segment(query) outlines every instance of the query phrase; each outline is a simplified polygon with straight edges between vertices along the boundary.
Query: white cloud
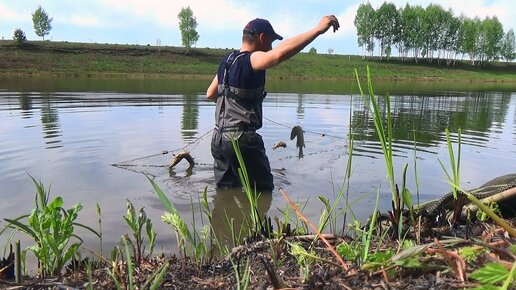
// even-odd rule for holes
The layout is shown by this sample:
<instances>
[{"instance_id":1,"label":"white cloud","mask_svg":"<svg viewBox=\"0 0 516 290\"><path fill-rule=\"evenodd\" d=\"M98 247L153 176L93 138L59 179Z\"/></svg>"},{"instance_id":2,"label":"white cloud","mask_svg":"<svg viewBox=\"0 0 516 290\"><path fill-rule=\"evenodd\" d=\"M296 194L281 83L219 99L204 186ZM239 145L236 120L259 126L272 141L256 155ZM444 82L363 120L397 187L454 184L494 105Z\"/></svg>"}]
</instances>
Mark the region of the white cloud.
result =
<instances>
[{"instance_id":1,"label":"white cloud","mask_svg":"<svg viewBox=\"0 0 516 290\"><path fill-rule=\"evenodd\" d=\"M70 17L58 18L61 22L79 26L94 27L98 27L105 26L102 20L94 16L88 15L71 15Z\"/></svg>"},{"instance_id":2,"label":"white cloud","mask_svg":"<svg viewBox=\"0 0 516 290\"><path fill-rule=\"evenodd\" d=\"M275 31L277 33L285 38L288 38L300 33L304 30L308 29L306 22L300 24L297 16L279 13L267 18L273 26Z\"/></svg>"},{"instance_id":3,"label":"white cloud","mask_svg":"<svg viewBox=\"0 0 516 290\"><path fill-rule=\"evenodd\" d=\"M339 38L351 36L356 36L356 28L354 24L354 21L359 4L355 4L350 6L349 6L341 13L336 16L339 21L340 27L336 33L326 33L325 35L330 38Z\"/></svg>"},{"instance_id":4,"label":"white cloud","mask_svg":"<svg viewBox=\"0 0 516 290\"><path fill-rule=\"evenodd\" d=\"M27 15L27 14L23 12L17 11L8 7L7 6L0 3L0 18L4 21L18 21L23 18L28 16Z\"/></svg>"},{"instance_id":5,"label":"white cloud","mask_svg":"<svg viewBox=\"0 0 516 290\"><path fill-rule=\"evenodd\" d=\"M203 0L179 1L172 1L150 0L145 1L135 0L104 0L101 5L109 6L109 9L114 9L137 17L135 20L139 21L143 19L148 20L154 20L166 27L177 27L179 21L177 15L183 7L189 6L193 11L193 13L200 25L213 29L225 29L236 25L243 26L253 16L249 5L235 5L227 1L207 1Z\"/></svg>"}]
</instances>

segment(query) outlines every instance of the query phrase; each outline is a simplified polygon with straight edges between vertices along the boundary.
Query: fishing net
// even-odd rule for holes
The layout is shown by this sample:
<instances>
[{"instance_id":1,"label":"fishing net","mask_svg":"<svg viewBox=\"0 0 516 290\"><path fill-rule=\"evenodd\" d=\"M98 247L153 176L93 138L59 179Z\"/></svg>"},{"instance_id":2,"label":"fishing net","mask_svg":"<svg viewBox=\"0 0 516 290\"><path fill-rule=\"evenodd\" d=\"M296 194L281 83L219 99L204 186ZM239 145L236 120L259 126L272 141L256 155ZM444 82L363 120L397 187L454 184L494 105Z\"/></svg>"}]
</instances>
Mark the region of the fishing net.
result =
<instances>
[{"instance_id":1,"label":"fishing net","mask_svg":"<svg viewBox=\"0 0 516 290\"><path fill-rule=\"evenodd\" d=\"M347 142L345 137L303 129L297 125L293 127L281 124L265 118L277 125L273 134L266 130L261 130L275 181L276 187L284 187L296 180L319 179L328 179L330 171L337 168L342 172L345 167L346 158L339 158L347 154ZM183 195L189 199L193 193L202 192L206 186L212 191L214 186L213 171L213 160L210 147L212 129L182 148L164 151L149 155L117 163L112 165L119 168L133 172L143 174L161 181L177 196ZM187 159L182 159L173 167L169 167L173 160L179 156L182 156L186 151L194 160L195 165L191 167ZM297 127L302 133L296 135L292 130ZM283 143L282 147L274 143ZM299 138L303 138L301 144ZM291 139L294 134L295 138Z\"/></svg>"},{"instance_id":2,"label":"fishing net","mask_svg":"<svg viewBox=\"0 0 516 290\"><path fill-rule=\"evenodd\" d=\"M167 188L171 191L177 192L177 195L184 195L185 198L191 198L189 191L197 193L202 192L203 188L213 183L213 161L210 151L210 145L212 129L183 147L170 150L166 150L149 155L112 164L112 166L135 173L140 173L164 183ZM171 163L179 157L183 156L186 153L193 158L194 166L192 167L186 158L181 158L176 166L170 167Z\"/></svg>"}]
</instances>

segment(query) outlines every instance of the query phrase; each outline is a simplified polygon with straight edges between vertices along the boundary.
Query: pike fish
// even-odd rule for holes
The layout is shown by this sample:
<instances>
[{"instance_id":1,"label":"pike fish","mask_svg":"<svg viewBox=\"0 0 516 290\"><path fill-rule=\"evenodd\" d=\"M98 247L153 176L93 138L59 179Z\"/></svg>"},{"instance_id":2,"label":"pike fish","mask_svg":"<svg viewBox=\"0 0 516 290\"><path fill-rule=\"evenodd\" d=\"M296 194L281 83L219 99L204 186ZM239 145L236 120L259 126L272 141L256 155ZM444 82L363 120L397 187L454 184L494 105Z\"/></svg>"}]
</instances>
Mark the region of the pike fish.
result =
<instances>
[{"instance_id":1,"label":"pike fish","mask_svg":"<svg viewBox=\"0 0 516 290\"><path fill-rule=\"evenodd\" d=\"M296 146L299 150L299 158L302 158L303 156L303 147L306 147L304 141L304 134L303 129L299 126L294 126L292 129L290 139L292 140L295 138L297 138L296 142Z\"/></svg>"},{"instance_id":2,"label":"pike fish","mask_svg":"<svg viewBox=\"0 0 516 290\"><path fill-rule=\"evenodd\" d=\"M175 166L181 161L184 159L186 159L189 163L189 169L195 166L194 158L189 154L191 153L184 151L183 152L176 154L174 154L173 153L174 157L169 165L169 169L173 168Z\"/></svg>"}]
</instances>

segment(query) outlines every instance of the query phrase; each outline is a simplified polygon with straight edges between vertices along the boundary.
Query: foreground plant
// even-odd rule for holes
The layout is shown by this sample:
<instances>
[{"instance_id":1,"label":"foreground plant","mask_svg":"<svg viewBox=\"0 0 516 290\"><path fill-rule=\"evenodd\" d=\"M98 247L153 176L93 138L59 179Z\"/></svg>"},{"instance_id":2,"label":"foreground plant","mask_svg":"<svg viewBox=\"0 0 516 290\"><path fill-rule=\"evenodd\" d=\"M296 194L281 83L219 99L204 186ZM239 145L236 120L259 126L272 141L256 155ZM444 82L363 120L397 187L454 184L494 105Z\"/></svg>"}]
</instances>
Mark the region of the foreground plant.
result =
<instances>
[{"instance_id":1,"label":"foreground plant","mask_svg":"<svg viewBox=\"0 0 516 290\"><path fill-rule=\"evenodd\" d=\"M461 211L464 204L464 197L459 196L460 178L460 171L461 149L461 128L458 129L457 158L456 160L451 140L449 128L446 128L446 138L448 150L451 169L451 175L448 171L444 166L442 162L438 159L441 166L447 177L449 183L451 184L454 201L454 213L451 222L453 225L457 222L460 217Z\"/></svg>"},{"instance_id":2,"label":"foreground plant","mask_svg":"<svg viewBox=\"0 0 516 290\"><path fill-rule=\"evenodd\" d=\"M232 145L238 160L240 166L238 169L239 178L247 198L249 202L251 211L250 215L251 221L251 225L249 235L250 236L254 234L260 233L265 225L263 224L259 213L258 206L258 202L260 195L254 187L254 191L250 183L245 163L239 147L238 140L231 138Z\"/></svg>"},{"instance_id":3,"label":"foreground plant","mask_svg":"<svg viewBox=\"0 0 516 290\"><path fill-rule=\"evenodd\" d=\"M392 138L393 134L392 129L392 119L389 95L385 96L387 128L387 131L386 131L379 107L378 101L374 94L369 67L367 65L367 82L369 94L367 98L363 92L360 82L357 70L355 68L355 74L360 92L365 101L369 104L370 109L373 113L373 119L375 127L382 149L385 161L392 199L392 207L391 220L393 224L394 236L401 240L403 235L402 227L403 223L403 218L402 211L405 205L412 213L412 199L410 191L405 186L406 173L408 164L405 164L403 170L403 179L401 193L395 181L393 161L393 153Z\"/></svg>"},{"instance_id":4,"label":"foreground plant","mask_svg":"<svg viewBox=\"0 0 516 290\"><path fill-rule=\"evenodd\" d=\"M240 290L242 289L243 290L248 289L250 282L251 272L251 268L249 258L247 258L244 266L243 273L239 263L240 262L236 262L231 259L230 260L236 280L236 289Z\"/></svg>"},{"instance_id":5,"label":"foreground plant","mask_svg":"<svg viewBox=\"0 0 516 290\"><path fill-rule=\"evenodd\" d=\"M76 255L80 246L83 242L81 238L75 234L75 225L87 229L99 237L98 233L89 227L75 222L82 207L79 203L67 210L63 208L64 202L62 197L57 197L50 201L50 187L46 189L41 181L37 182L32 176L30 176L36 187L35 207L29 215L23 215L15 219L5 219L8 224L0 233L1 234L7 229L14 229L8 241L12 239L14 232L20 231L32 238L35 244L27 248L36 255L38 260L40 274L43 278L48 275L60 276L63 268L70 259ZM73 238L75 243L71 243Z\"/></svg>"},{"instance_id":6,"label":"foreground plant","mask_svg":"<svg viewBox=\"0 0 516 290\"><path fill-rule=\"evenodd\" d=\"M165 223L172 225L177 236L178 244L179 248L183 250L185 255L192 258L198 262L202 262L207 257L210 252L208 243L212 236L210 233L211 229L209 225L203 225L201 232L199 233L195 227L191 230L172 203L157 184L151 179L147 177L151 183L163 206L165 207L166 211L161 218ZM207 188L205 188L203 195L206 196Z\"/></svg>"},{"instance_id":7,"label":"foreground plant","mask_svg":"<svg viewBox=\"0 0 516 290\"><path fill-rule=\"evenodd\" d=\"M155 244L157 234L153 229L152 221L147 216L143 208L139 210L138 216L133 205L130 201L127 201L127 214L124 219L131 230L136 244L135 247L133 244L133 251L136 258L137 263L140 264L144 251L143 245L144 239L142 232L145 225L149 246L149 255L152 255Z\"/></svg>"},{"instance_id":8,"label":"foreground plant","mask_svg":"<svg viewBox=\"0 0 516 290\"><path fill-rule=\"evenodd\" d=\"M123 235L121 241L123 248L121 251L120 247L114 247L114 254L112 254L112 269L107 272L110 275L117 290L127 289L128 290L147 289L154 290L159 288L167 271L169 266L169 262L165 262L152 273L143 283L143 285L137 285L135 277L135 266L133 260L131 253L129 238ZM125 265L126 271L120 268L124 263L118 263L118 257L122 250L124 250L122 255L125 259Z\"/></svg>"}]
</instances>

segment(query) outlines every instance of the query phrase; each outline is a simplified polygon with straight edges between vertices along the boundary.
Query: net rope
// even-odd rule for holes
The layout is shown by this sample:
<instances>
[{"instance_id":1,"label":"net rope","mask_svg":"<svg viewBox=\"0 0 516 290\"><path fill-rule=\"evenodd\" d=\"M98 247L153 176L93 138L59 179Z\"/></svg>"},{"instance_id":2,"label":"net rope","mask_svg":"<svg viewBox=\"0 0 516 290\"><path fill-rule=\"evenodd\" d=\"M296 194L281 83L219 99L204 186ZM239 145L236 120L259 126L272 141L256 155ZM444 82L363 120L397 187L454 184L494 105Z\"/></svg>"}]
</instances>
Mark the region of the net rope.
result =
<instances>
[{"instance_id":1,"label":"net rope","mask_svg":"<svg viewBox=\"0 0 516 290\"><path fill-rule=\"evenodd\" d=\"M213 165L213 160L211 156L210 146L211 138L206 138L214 129L210 129L189 143L182 147L171 150L164 150L158 153L144 156L112 164L111 165L115 167L154 177L165 175L167 171L171 173L168 167L173 157L180 152L189 152L195 161L195 167L202 167L211 169ZM310 158L310 156L318 155L318 158L326 158L330 159L336 157L331 155L325 156L326 154L347 148L347 143L341 141L347 138L330 134L303 129L303 132L318 136L314 138L305 139L306 146L304 149L303 158ZM286 160L294 160L300 158L298 149L294 145L283 148L268 151L269 159L274 163L279 166ZM287 134L290 135L291 126L263 117L266 120L279 126L289 129ZM184 171L188 164L185 160L178 164L178 167L173 169L177 172ZM326 141L333 138L336 142ZM316 151L310 150L317 147Z\"/></svg>"}]
</instances>

